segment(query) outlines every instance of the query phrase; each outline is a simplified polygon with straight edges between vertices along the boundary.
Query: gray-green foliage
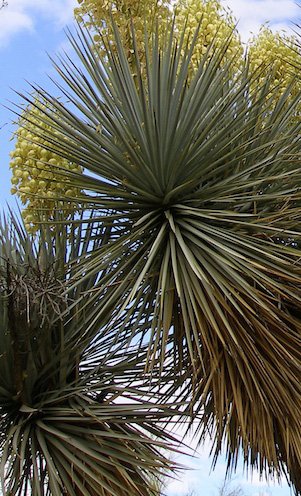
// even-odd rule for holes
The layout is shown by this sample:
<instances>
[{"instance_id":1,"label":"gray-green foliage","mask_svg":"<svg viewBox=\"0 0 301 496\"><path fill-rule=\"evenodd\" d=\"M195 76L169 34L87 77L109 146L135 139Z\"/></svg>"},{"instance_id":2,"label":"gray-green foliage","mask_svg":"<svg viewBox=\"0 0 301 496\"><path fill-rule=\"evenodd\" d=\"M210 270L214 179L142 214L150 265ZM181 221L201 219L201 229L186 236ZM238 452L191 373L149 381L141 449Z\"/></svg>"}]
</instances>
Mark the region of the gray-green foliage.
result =
<instances>
[{"instance_id":1,"label":"gray-green foliage","mask_svg":"<svg viewBox=\"0 0 301 496\"><path fill-rule=\"evenodd\" d=\"M61 227L55 232L45 227L35 241L29 238L24 229L15 219L9 218L0 224L0 448L1 456L0 473L3 495L60 496L65 493L70 496L133 495L157 495L155 480L174 466L165 455L174 445L175 439L160 425L176 415L176 410L161 401L157 377L153 377L153 390L149 390L149 378L143 374L146 352L135 353L130 347L125 356L114 333L107 330L108 316L101 313L102 299L98 292L95 298L92 291L101 274L87 278L72 287L73 272L79 257L85 258L88 247L95 250L110 237L109 229L91 224L65 230ZM110 318L114 318L114 308L110 307Z\"/></svg>"},{"instance_id":2,"label":"gray-green foliage","mask_svg":"<svg viewBox=\"0 0 301 496\"><path fill-rule=\"evenodd\" d=\"M301 494L301 385L299 379L301 364L300 337L301 251L290 242L300 240L300 124L292 119L300 97L286 101L291 87L279 98L268 78L255 94L251 92L257 75L249 72L248 60L240 73L233 77L233 71L220 64L227 46L213 50L209 46L192 78L189 70L194 41L188 46L174 36L172 27L162 48L155 35L146 47L146 65L142 66L133 40L133 53L138 71L132 73L115 27L117 52L106 43L106 56L99 60L96 47L88 33L81 29L69 38L77 57L75 64L67 55L54 64L64 84L57 83L68 104L35 87L40 99L30 102L41 111L43 125L49 123L58 134L45 136L50 148L87 171L84 175L62 171L74 186L87 192L86 208L93 210L93 219L111 234L101 246L91 247L74 269L73 290L95 277L92 296L102 304L92 308L93 317L106 318L107 331L126 346L138 345L139 353L147 347L146 370L165 378L166 363L173 365L173 382L164 391L165 399L175 394L189 403L191 413L203 416L196 433L201 438L209 431L213 437L214 461L225 442L229 469L236 468L237 458L242 449L246 465L277 477L286 476L297 494Z\"/></svg>"}]
</instances>

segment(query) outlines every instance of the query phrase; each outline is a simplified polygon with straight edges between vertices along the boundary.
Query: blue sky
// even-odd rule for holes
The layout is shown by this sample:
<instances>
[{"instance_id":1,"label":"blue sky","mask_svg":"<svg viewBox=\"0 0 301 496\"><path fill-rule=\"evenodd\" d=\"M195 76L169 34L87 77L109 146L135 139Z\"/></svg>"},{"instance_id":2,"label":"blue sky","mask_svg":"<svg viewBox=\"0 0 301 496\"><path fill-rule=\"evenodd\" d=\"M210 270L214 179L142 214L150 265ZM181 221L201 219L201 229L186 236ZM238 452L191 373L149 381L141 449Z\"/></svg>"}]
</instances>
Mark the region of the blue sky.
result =
<instances>
[{"instance_id":1,"label":"blue sky","mask_svg":"<svg viewBox=\"0 0 301 496\"><path fill-rule=\"evenodd\" d=\"M10 140L14 128L12 124L13 116L3 105L12 107L11 101L19 103L21 98L12 90L23 92L30 90L26 80L40 84L44 87L50 86L46 75L53 72L46 52L54 54L66 46L66 39L63 30L64 26L72 23L73 9L77 0L8 0L8 6L0 11L0 68L0 153L1 173L0 208L4 209L7 201L13 206L15 202L10 194L9 153L13 146ZM262 23L269 21L274 29L282 29L290 26L290 21L300 19L301 12L294 0L226 0L222 2L231 8L239 21L239 29L244 40L248 38L250 31L256 32ZM190 466L192 470L183 473L178 481L172 481L167 488L168 496L184 496L190 491L195 491L194 496L216 496L223 481L225 470L225 462L221 459L214 472L210 473L210 463L209 459L210 443L200 450L198 457L192 459L178 460ZM233 482L233 486L241 486L247 496L290 496L290 490L284 482L281 487L260 481L257 474L248 479L239 472Z\"/></svg>"}]
</instances>

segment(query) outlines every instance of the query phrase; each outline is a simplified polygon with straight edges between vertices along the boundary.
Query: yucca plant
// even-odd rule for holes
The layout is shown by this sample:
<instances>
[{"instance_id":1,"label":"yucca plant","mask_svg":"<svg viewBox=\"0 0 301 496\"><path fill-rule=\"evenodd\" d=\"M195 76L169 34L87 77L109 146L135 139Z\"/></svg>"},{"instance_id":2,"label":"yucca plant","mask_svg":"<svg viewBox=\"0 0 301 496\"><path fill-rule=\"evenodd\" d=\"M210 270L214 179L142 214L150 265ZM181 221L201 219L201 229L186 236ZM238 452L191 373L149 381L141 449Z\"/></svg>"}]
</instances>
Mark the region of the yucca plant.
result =
<instances>
[{"instance_id":1,"label":"yucca plant","mask_svg":"<svg viewBox=\"0 0 301 496\"><path fill-rule=\"evenodd\" d=\"M145 352L121 349L115 335L107 331L105 316L99 318L102 299L93 297L91 291L99 276L91 276L71 290L72 273L70 262L78 257L84 257L88 247L99 246L108 237L107 229L93 225L69 228L68 239L61 226L57 232L44 228L36 241L29 239L23 227L14 218L2 221L0 229L0 451L1 458L0 469L3 496L14 495L51 496L151 495L159 494L157 482L166 472L170 475L175 466L169 459L168 453L175 448L175 438L163 427L178 413L172 405L161 404L157 377L153 377L151 387L148 378L144 373Z\"/></svg>"},{"instance_id":2,"label":"yucca plant","mask_svg":"<svg viewBox=\"0 0 301 496\"><path fill-rule=\"evenodd\" d=\"M290 85L280 98L272 81L267 78L254 95L254 83L260 74L250 73L248 59L240 72L233 75L231 63L221 65L227 45L217 49L212 43L191 78L191 56L198 33L186 46L184 34L177 40L172 25L163 47L155 35L146 43L145 66L139 73L140 63L133 30L133 52L138 70L133 77L116 28L114 52L104 38L105 56L98 58L93 40L84 29L68 36L79 60L74 62L67 56L54 65L64 82L57 85L70 102L67 106L35 86L46 106L27 100L42 111L41 130L50 122L57 134L44 136L51 149L86 170L86 175L68 174L68 181L89 195L86 206L114 235L108 242L90 250L81 266L77 264L77 276L81 282L101 272L103 276L95 282L94 295L115 287L116 316L123 324L115 329L116 339L148 345L146 370L154 372L161 368L163 379L166 359L173 360L175 381L179 396L190 401L191 412L204 415L198 429L201 438L209 431L214 437L215 459L225 442L229 468L235 468L241 449L247 466L277 477L286 475L296 494L301 494L301 387L299 376L301 368L300 311L301 294L300 239L300 124L293 119L300 95L292 98ZM67 173L57 167L59 175Z\"/></svg>"}]
</instances>

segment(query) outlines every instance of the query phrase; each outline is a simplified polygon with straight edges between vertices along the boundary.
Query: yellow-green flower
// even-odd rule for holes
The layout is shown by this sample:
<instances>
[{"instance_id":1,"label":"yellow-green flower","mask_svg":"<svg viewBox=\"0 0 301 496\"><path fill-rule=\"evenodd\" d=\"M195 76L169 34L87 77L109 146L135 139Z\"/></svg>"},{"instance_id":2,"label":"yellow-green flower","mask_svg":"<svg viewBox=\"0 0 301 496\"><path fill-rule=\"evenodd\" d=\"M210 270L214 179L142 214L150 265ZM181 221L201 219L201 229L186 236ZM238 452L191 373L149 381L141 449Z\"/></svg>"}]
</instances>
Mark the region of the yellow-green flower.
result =
<instances>
[{"instance_id":1,"label":"yellow-green flower","mask_svg":"<svg viewBox=\"0 0 301 496\"><path fill-rule=\"evenodd\" d=\"M141 1L137 0L125 1L121 0L116 2L93 0L79 0L80 6L75 9L75 16L80 21L84 20L86 25L94 30L96 25L100 31L94 35L94 40L99 46L99 51L102 55L102 36L107 39L114 48L114 38L112 30L111 15L119 31L128 59L132 64L135 72L135 62L132 58L132 41L131 23L133 23L140 58L143 65L145 50L145 30L149 37L158 29L159 39L163 40L167 28L175 17L176 32L181 36L185 26L189 27L185 31L185 42L189 42L200 24L199 36L193 53L191 71L198 67L200 59L214 40L215 46L221 47L232 34L230 45L225 55L225 60L235 57L238 63L231 64L235 71L240 67L243 50L239 35L235 28L235 21L230 11L223 8L219 0L180 0L176 3L169 0L164 1L148 0Z\"/></svg>"},{"instance_id":2,"label":"yellow-green flower","mask_svg":"<svg viewBox=\"0 0 301 496\"><path fill-rule=\"evenodd\" d=\"M271 78L278 96L277 100L275 91L273 91L273 99L275 104L290 86L290 90L288 100L296 97L301 92L301 82L300 78L296 78L297 74L296 67L300 67L301 63L301 54L296 48L296 40L294 36L289 36L285 33L274 32L266 25L264 25L257 36L255 36L250 40L248 48L251 72L258 75L254 81L254 90L264 84L267 78Z\"/></svg>"},{"instance_id":3,"label":"yellow-green flower","mask_svg":"<svg viewBox=\"0 0 301 496\"><path fill-rule=\"evenodd\" d=\"M72 199L79 198L81 194L79 189L70 187L68 178L64 177L64 169L78 173L82 172L81 168L56 154L46 149L49 144L40 135L50 127L43 124L41 109L29 107L24 112L19 122L19 127L16 133L16 141L15 148L10 154L11 158L10 165L12 175L11 180L12 186L11 193L17 195L24 206L22 213L26 229L34 234L38 222L42 219L50 220L55 218L56 209L62 211L66 220L77 208L77 203ZM56 131L52 129L52 134L57 135Z\"/></svg>"}]
</instances>

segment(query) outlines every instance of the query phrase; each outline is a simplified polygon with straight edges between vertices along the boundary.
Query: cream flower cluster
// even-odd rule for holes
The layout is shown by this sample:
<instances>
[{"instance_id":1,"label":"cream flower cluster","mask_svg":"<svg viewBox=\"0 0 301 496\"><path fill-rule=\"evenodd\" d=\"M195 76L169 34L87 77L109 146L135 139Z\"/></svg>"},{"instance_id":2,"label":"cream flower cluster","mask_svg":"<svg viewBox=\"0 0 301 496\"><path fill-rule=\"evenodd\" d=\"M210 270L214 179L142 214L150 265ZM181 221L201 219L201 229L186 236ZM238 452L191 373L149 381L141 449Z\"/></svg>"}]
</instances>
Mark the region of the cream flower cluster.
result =
<instances>
[{"instance_id":1,"label":"cream flower cluster","mask_svg":"<svg viewBox=\"0 0 301 496\"><path fill-rule=\"evenodd\" d=\"M235 28L235 20L230 10L223 8L220 1L216 0L179 0L176 6L176 22L177 30L181 33L184 29L185 24L187 23L185 34L186 39L192 38L198 27L200 25L198 37L192 57L192 63L194 70L198 67L201 58L206 52L212 41L215 47L222 48L226 42L229 44L225 54L224 61L232 60L231 69L235 72L241 68L243 49L239 34Z\"/></svg>"},{"instance_id":2,"label":"cream flower cluster","mask_svg":"<svg viewBox=\"0 0 301 496\"><path fill-rule=\"evenodd\" d=\"M186 25L185 41L192 38L200 23L199 35L192 58L192 70L198 67L200 58L206 51L213 39L215 46L222 47L233 33L224 59L234 58L238 61L231 65L236 70L240 67L243 50L238 33L235 29L235 22L230 11L223 8L219 0L180 0L176 2L169 0L165 1L151 0L122 0L116 1L78 0L80 6L75 9L75 16L80 21L85 21L87 25L91 26L89 16L97 27L101 30L102 34L110 40L110 44L114 49L114 42L110 25L110 20L112 16L119 30L124 47L127 53L129 62L133 62L133 72L134 70L134 60L132 60L132 39L130 26L133 21L138 50L142 64L144 56L144 34L146 28L149 35L153 33L158 29L159 41L163 36L175 13L175 29L180 36ZM95 34L94 39L99 46L101 52L101 38L100 34Z\"/></svg>"},{"instance_id":3,"label":"cream flower cluster","mask_svg":"<svg viewBox=\"0 0 301 496\"><path fill-rule=\"evenodd\" d=\"M250 40L248 49L251 73L258 74L254 82L254 90L265 83L266 79L272 77L273 93L273 98L276 104L277 101L293 81L290 94L293 99L301 90L301 77L294 79L300 71L301 63L301 54L297 47L295 37L277 32L273 33L271 29L265 24L261 29L259 34ZM301 108L300 104L299 113Z\"/></svg>"},{"instance_id":4,"label":"cream flower cluster","mask_svg":"<svg viewBox=\"0 0 301 496\"><path fill-rule=\"evenodd\" d=\"M11 182L12 184L11 193L18 195L24 207L22 213L26 229L31 233L36 232L38 222L42 219L53 220L57 209L63 212L66 219L77 209L78 204L72 200L79 198L81 194L80 190L68 184L68 178L64 176L64 172L61 168L77 173L82 172L81 167L71 163L45 148L48 144L46 140L36 135L41 132L40 128L35 127L35 122L49 130L49 126L44 125L39 117L40 111L36 108L28 107L19 121L20 126L17 131L15 148L11 153L10 167L12 174ZM31 123L25 120L25 115L30 115ZM56 134L55 130L51 129L52 134Z\"/></svg>"},{"instance_id":5,"label":"cream flower cluster","mask_svg":"<svg viewBox=\"0 0 301 496\"><path fill-rule=\"evenodd\" d=\"M172 17L172 13L169 7L169 1L161 0L118 0L113 2L106 0L102 1L96 0L78 0L80 6L74 10L75 16L79 22L85 20L86 25L93 28L96 26L104 37L108 39L112 48L115 46L113 32L111 24L111 16L112 16L118 28L124 48L126 51L128 60L134 67L135 65L132 53L132 46L131 23L133 22L139 54L143 64L145 49L144 38L145 28L149 34L154 33L157 23L159 28L159 36L161 36ZM100 34L94 34L94 40L99 47L100 55L104 54L102 47Z\"/></svg>"}]
</instances>

